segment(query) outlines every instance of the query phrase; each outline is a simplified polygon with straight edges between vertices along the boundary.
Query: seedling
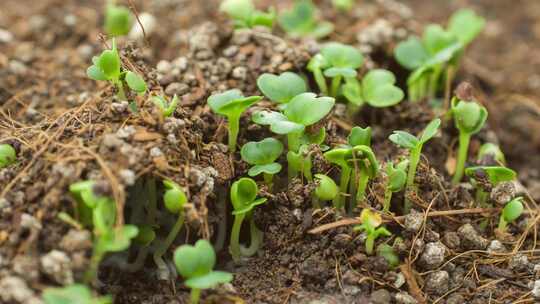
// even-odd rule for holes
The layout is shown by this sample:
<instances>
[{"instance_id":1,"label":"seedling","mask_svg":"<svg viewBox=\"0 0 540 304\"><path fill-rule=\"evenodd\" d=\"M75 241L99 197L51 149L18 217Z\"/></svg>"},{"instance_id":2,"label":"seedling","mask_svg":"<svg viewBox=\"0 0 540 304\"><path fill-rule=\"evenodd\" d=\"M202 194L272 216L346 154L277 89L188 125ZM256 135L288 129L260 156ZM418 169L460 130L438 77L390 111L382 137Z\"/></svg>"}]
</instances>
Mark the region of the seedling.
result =
<instances>
[{"instance_id":1,"label":"seedling","mask_svg":"<svg viewBox=\"0 0 540 304\"><path fill-rule=\"evenodd\" d=\"M365 194L369 180L375 178L379 171L379 165L373 152L369 146L362 145L358 145L349 150L349 151L345 157L350 165L354 170L357 184L357 188L352 190L350 195L354 195L354 191L356 191L356 206L359 206L365 200ZM355 206L352 199L349 211L352 212Z\"/></svg>"},{"instance_id":2,"label":"seedling","mask_svg":"<svg viewBox=\"0 0 540 304\"><path fill-rule=\"evenodd\" d=\"M345 83L342 88L343 95L353 104L360 108L365 103L366 103L374 107L387 107L395 105L402 101L404 97L403 91L395 85L396 79L393 73L389 71L381 69L370 70L362 79L360 83L355 77L345 78Z\"/></svg>"},{"instance_id":3,"label":"seedling","mask_svg":"<svg viewBox=\"0 0 540 304\"><path fill-rule=\"evenodd\" d=\"M122 100L126 100L126 96L124 90L124 81L128 86L129 88L139 94L144 94L147 88L146 84L142 77L131 71L124 70L121 65L121 60L117 48L115 38L112 41L112 49L103 51L100 56L94 56L92 59L93 64L87 70L87 76L92 79L98 81L109 81L116 86L117 91L117 97Z\"/></svg>"},{"instance_id":4,"label":"seedling","mask_svg":"<svg viewBox=\"0 0 540 304\"><path fill-rule=\"evenodd\" d=\"M164 117L170 117L175 111L179 101L177 96L176 93L173 97L172 101L169 102L166 97L162 96L153 96L151 100L159 109L163 116Z\"/></svg>"},{"instance_id":5,"label":"seedling","mask_svg":"<svg viewBox=\"0 0 540 304\"><path fill-rule=\"evenodd\" d=\"M393 133L389 138L393 143L410 151L409 164L407 175L406 189L409 191L416 192L416 187L414 181L416 175L416 171L420 158L422 149L424 144L436 135L440 125L441 120L437 118L430 122L423 131L421 136L418 138L407 132L403 131L394 131ZM404 206L404 212L408 215L412 206L406 195Z\"/></svg>"},{"instance_id":6,"label":"seedling","mask_svg":"<svg viewBox=\"0 0 540 304\"><path fill-rule=\"evenodd\" d=\"M294 6L291 10L283 12L279 17L278 22L287 34L293 37L311 37L316 39L325 37L333 31L334 27L332 23L328 22L318 22L316 15L316 8L311 0L300 0L295 2Z\"/></svg>"},{"instance_id":7,"label":"seedling","mask_svg":"<svg viewBox=\"0 0 540 304\"><path fill-rule=\"evenodd\" d=\"M356 79L357 73L356 69L362 66L364 59L360 51L351 46L333 42L327 44L321 49L320 53L313 57L308 64L308 68L314 75L316 81L322 94L337 97L339 93L344 79L348 79L350 82ZM330 90L328 88L325 77L332 78Z\"/></svg>"},{"instance_id":8,"label":"seedling","mask_svg":"<svg viewBox=\"0 0 540 304\"><path fill-rule=\"evenodd\" d=\"M480 148L478 154L477 161L484 165L496 163L502 166L506 165L506 160L504 154L500 148L500 147L494 144L490 143L484 143Z\"/></svg>"},{"instance_id":9,"label":"seedling","mask_svg":"<svg viewBox=\"0 0 540 304\"><path fill-rule=\"evenodd\" d=\"M241 156L244 161L253 166L248 170L248 175L253 177L258 175L263 174L265 182L270 188L273 182L273 176L281 171L282 165L276 162L283 151L283 145L279 140L272 138L267 138L257 142L249 142L244 145L241 150Z\"/></svg>"},{"instance_id":10,"label":"seedling","mask_svg":"<svg viewBox=\"0 0 540 304\"><path fill-rule=\"evenodd\" d=\"M267 12L263 12L255 9L254 3L250 0L225 0L221 3L220 10L230 16L234 20L234 24L236 28L252 28L256 26L264 26L270 28L272 28L274 21L276 17L276 11L272 8Z\"/></svg>"},{"instance_id":11,"label":"seedling","mask_svg":"<svg viewBox=\"0 0 540 304\"><path fill-rule=\"evenodd\" d=\"M267 98L274 102L281 104L285 104L292 100L297 95L307 92L307 86L305 80L297 74L290 72L284 72L278 76L276 75L265 73L258 77L257 84L259 89Z\"/></svg>"},{"instance_id":12,"label":"seedling","mask_svg":"<svg viewBox=\"0 0 540 304\"><path fill-rule=\"evenodd\" d=\"M258 187L254 180L250 178L241 178L232 184L230 193L230 197L234 210L232 213L235 217L231 234L229 250L235 262L239 262L242 255L247 256L255 254L262 242L262 233L255 225L252 212L255 207L266 202L267 198L261 198L257 199ZM241 227L243 222L246 218L250 221L251 243L250 248L242 250L239 239Z\"/></svg>"},{"instance_id":13,"label":"seedling","mask_svg":"<svg viewBox=\"0 0 540 304\"><path fill-rule=\"evenodd\" d=\"M404 189L407 179L407 170L408 162L409 161L405 160L398 163L395 168L392 162L388 162L386 166L387 182L385 192L385 196L383 205L383 209L385 212L389 212L393 193L401 191Z\"/></svg>"},{"instance_id":14,"label":"seedling","mask_svg":"<svg viewBox=\"0 0 540 304\"><path fill-rule=\"evenodd\" d=\"M335 102L333 98L327 97L318 97L313 93L303 93L294 97L284 108L283 113L270 111L260 111L253 114L252 119L255 123L263 125L270 125L270 130L275 133L283 135L287 133L288 149L291 151L297 152L303 143L303 138L307 138L304 132L306 127L310 126L318 122L327 115L333 107Z\"/></svg>"},{"instance_id":15,"label":"seedling","mask_svg":"<svg viewBox=\"0 0 540 304\"><path fill-rule=\"evenodd\" d=\"M86 286L81 284L74 284L65 287L59 288L49 288L45 289L42 296L45 304L112 304L113 302L112 297L108 296L98 297L93 296L90 289Z\"/></svg>"},{"instance_id":16,"label":"seedling","mask_svg":"<svg viewBox=\"0 0 540 304\"><path fill-rule=\"evenodd\" d=\"M508 224L514 222L522 214L524 209L523 202L523 197L517 197L512 200L503 208L499 223L498 228L501 232L505 231Z\"/></svg>"},{"instance_id":17,"label":"seedling","mask_svg":"<svg viewBox=\"0 0 540 304\"><path fill-rule=\"evenodd\" d=\"M475 102L463 101L455 97L452 99L452 105L451 112L454 118L456 128L459 130L459 149L455 172L453 177L452 182L455 185L459 183L463 177L464 169L468 154L468 150L471 136L479 132L484 125L487 119L488 113L485 107L482 106Z\"/></svg>"},{"instance_id":18,"label":"seedling","mask_svg":"<svg viewBox=\"0 0 540 304\"><path fill-rule=\"evenodd\" d=\"M184 223L184 206L188 200L183 189L177 184L169 180L164 180L163 184L165 188L165 192L163 198L164 203L166 208L169 212L178 216L176 221L166 238L157 245L153 255L154 261L158 267L158 273L161 279L167 280L169 272L166 264L162 257L174 242Z\"/></svg>"},{"instance_id":19,"label":"seedling","mask_svg":"<svg viewBox=\"0 0 540 304\"><path fill-rule=\"evenodd\" d=\"M391 246L387 244L382 244L377 247L377 255L383 257L387 262L391 269L393 269L399 265L400 261L399 262L399 257L395 252L392 246Z\"/></svg>"},{"instance_id":20,"label":"seedling","mask_svg":"<svg viewBox=\"0 0 540 304\"><path fill-rule=\"evenodd\" d=\"M130 31L132 23L132 18L130 10L124 6L116 5L114 0L109 0L106 7L105 18L105 30L108 35L113 37L126 35Z\"/></svg>"},{"instance_id":21,"label":"seedling","mask_svg":"<svg viewBox=\"0 0 540 304\"><path fill-rule=\"evenodd\" d=\"M470 167L465 170L465 174L473 180L473 184L476 186L476 200L479 205L484 207L488 207L486 201L488 196L488 192L475 180L480 179L487 179L493 188L500 183L515 180L516 176L517 176L516 172L511 169L505 167L499 166L477 166L475 167Z\"/></svg>"},{"instance_id":22,"label":"seedling","mask_svg":"<svg viewBox=\"0 0 540 304\"><path fill-rule=\"evenodd\" d=\"M236 150L237 139L239 131L240 116L249 107L259 101L263 97L259 96L244 97L240 91L235 89L222 93L213 95L208 98L208 103L212 110L216 113L227 117L229 125L228 132L228 144L230 153Z\"/></svg>"},{"instance_id":23,"label":"seedling","mask_svg":"<svg viewBox=\"0 0 540 304\"><path fill-rule=\"evenodd\" d=\"M190 304L198 304L200 299L201 290L212 288L218 285L230 282L233 278L232 274L226 272L213 270L216 262L216 257L214 249L210 243L206 240L198 240L194 246L188 245L183 245L177 248L174 253L174 262L177 270L180 275L185 278L184 284L191 289L191 295Z\"/></svg>"},{"instance_id":24,"label":"seedling","mask_svg":"<svg viewBox=\"0 0 540 304\"><path fill-rule=\"evenodd\" d=\"M320 201L330 201L336 198L339 193L339 189L334 180L326 175L322 174L315 174L315 178L317 182L317 187L315 188L313 200L313 208L320 208Z\"/></svg>"},{"instance_id":25,"label":"seedling","mask_svg":"<svg viewBox=\"0 0 540 304\"><path fill-rule=\"evenodd\" d=\"M11 145L7 144L0 144L0 169L8 166L16 162L16 151Z\"/></svg>"},{"instance_id":26,"label":"seedling","mask_svg":"<svg viewBox=\"0 0 540 304\"><path fill-rule=\"evenodd\" d=\"M381 236L392 236L391 232L384 227L379 227L382 223L382 219L381 215L372 211L368 209L363 209L361 213L360 218L362 224L354 227L354 231L365 231L367 235L365 242L365 249L367 254L370 255L373 253L375 241Z\"/></svg>"},{"instance_id":27,"label":"seedling","mask_svg":"<svg viewBox=\"0 0 540 304\"><path fill-rule=\"evenodd\" d=\"M461 55L466 47L481 31L485 24L485 20L469 10L462 10L455 13L450 19L447 31L438 25L429 25L424 32L422 39L415 37L411 37L407 40L398 44L394 51L394 55L399 63L406 68L414 71L409 77L407 82L411 101L418 101L427 97L434 98L439 89L444 72L446 72L447 84L451 84L454 71L457 69Z\"/></svg>"},{"instance_id":28,"label":"seedling","mask_svg":"<svg viewBox=\"0 0 540 304\"><path fill-rule=\"evenodd\" d=\"M89 268L85 275L85 281L88 282L95 278L100 262L108 252L118 252L126 250L130 246L131 242L138 234L138 227L131 225L126 225L114 227L116 216L116 206L114 201L108 197L95 194L93 190L94 182L90 181L84 181L70 185L70 191L77 201L79 205L83 205L91 211L92 224L94 229L94 246Z\"/></svg>"},{"instance_id":29,"label":"seedling","mask_svg":"<svg viewBox=\"0 0 540 304\"><path fill-rule=\"evenodd\" d=\"M344 11L348 11L352 9L355 3L355 0L333 0L332 2L334 6L335 7L339 10Z\"/></svg>"}]
</instances>

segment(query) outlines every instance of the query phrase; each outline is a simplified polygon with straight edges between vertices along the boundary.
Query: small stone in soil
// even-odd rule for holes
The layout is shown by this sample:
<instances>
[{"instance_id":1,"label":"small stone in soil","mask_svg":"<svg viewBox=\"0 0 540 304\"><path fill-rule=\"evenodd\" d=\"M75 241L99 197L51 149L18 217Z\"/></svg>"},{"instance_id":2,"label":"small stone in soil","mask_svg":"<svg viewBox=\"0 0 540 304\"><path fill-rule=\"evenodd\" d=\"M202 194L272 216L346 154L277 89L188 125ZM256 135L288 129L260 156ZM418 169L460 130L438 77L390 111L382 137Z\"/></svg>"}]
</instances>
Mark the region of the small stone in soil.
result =
<instances>
[{"instance_id":1,"label":"small stone in soil","mask_svg":"<svg viewBox=\"0 0 540 304\"><path fill-rule=\"evenodd\" d=\"M508 263L508 268L513 271L515 272L519 272L528 271L530 264L527 256L523 254L517 254L513 256L512 256Z\"/></svg>"},{"instance_id":2,"label":"small stone in soil","mask_svg":"<svg viewBox=\"0 0 540 304\"><path fill-rule=\"evenodd\" d=\"M379 289L379 290L372 292L370 297L371 303L376 304L390 304L391 302L391 296L390 292L385 289Z\"/></svg>"},{"instance_id":3,"label":"small stone in soil","mask_svg":"<svg viewBox=\"0 0 540 304\"><path fill-rule=\"evenodd\" d=\"M425 248L419 260L420 265L427 269L434 269L441 265L444 261L445 257L446 247L440 242L432 242L426 244Z\"/></svg>"},{"instance_id":4,"label":"small stone in soil","mask_svg":"<svg viewBox=\"0 0 540 304\"><path fill-rule=\"evenodd\" d=\"M73 274L71 268L71 259L63 251L53 250L41 257L40 262L41 268L44 273L50 278L59 284L66 285L74 283Z\"/></svg>"},{"instance_id":5,"label":"small stone in soil","mask_svg":"<svg viewBox=\"0 0 540 304\"><path fill-rule=\"evenodd\" d=\"M476 250L485 250L489 243L489 241L480 235L474 228L471 224L465 224L458 229L458 233L461 239L462 246L467 249Z\"/></svg>"},{"instance_id":6,"label":"small stone in soil","mask_svg":"<svg viewBox=\"0 0 540 304\"><path fill-rule=\"evenodd\" d=\"M408 231L413 232L417 232L421 229L423 222L424 218L423 214L413 209L405 218L405 229Z\"/></svg>"},{"instance_id":7,"label":"small stone in soil","mask_svg":"<svg viewBox=\"0 0 540 304\"><path fill-rule=\"evenodd\" d=\"M493 200L496 204L500 205L504 205L515 197L516 193L516 188L513 182L503 182L499 184L491 191L490 196L491 200Z\"/></svg>"},{"instance_id":8,"label":"small stone in soil","mask_svg":"<svg viewBox=\"0 0 540 304\"><path fill-rule=\"evenodd\" d=\"M395 300L397 304L417 304L418 302L410 295L406 292L403 291L398 293L395 296Z\"/></svg>"},{"instance_id":9,"label":"small stone in soil","mask_svg":"<svg viewBox=\"0 0 540 304\"><path fill-rule=\"evenodd\" d=\"M498 240L492 240L489 245L487 249L488 252L491 253L502 253L506 252L506 249L504 245Z\"/></svg>"},{"instance_id":10,"label":"small stone in soil","mask_svg":"<svg viewBox=\"0 0 540 304\"><path fill-rule=\"evenodd\" d=\"M456 232L448 231L450 232L445 232L445 234L443 236L442 241L448 248L453 249L457 249L460 245L460 240L459 236Z\"/></svg>"},{"instance_id":11,"label":"small stone in soil","mask_svg":"<svg viewBox=\"0 0 540 304\"><path fill-rule=\"evenodd\" d=\"M88 230L81 230L71 229L62 239L60 242L60 248L66 251L70 252L90 249L92 247L91 234Z\"/></svg>"},{"instance_id":12,"label":"small stone in soil","mask_svg":"<svg viewBox=\"0 0 540 304\"><path fill-rule=\"evenodd\" d=\"M447 292L449 287L449 275L447 271L440 270L442 271L436 271L428 275L426 279L425 288L427 292L436 294L441 295Z\"/></svg>"}]
</instances>

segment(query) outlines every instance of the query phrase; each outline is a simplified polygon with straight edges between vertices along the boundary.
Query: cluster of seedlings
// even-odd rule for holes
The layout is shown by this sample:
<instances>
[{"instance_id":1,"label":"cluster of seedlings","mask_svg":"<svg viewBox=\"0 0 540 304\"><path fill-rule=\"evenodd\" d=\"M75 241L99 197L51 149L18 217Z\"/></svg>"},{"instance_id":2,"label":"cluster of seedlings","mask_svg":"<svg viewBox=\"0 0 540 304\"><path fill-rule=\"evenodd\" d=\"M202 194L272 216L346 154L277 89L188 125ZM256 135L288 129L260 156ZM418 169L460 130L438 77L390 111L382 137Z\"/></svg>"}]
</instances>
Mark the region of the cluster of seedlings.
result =
<instances>
[{"instance_id":1,"label":"cluster of seedlings","mask_svg":"<svg viewBox=\"0 0 540 304\"><path fill-rule=\"evenodd\" d=\"M372 131L370 127L353 126L345 144L330 147L326 145L325 119L331 114L336 103L345 103L351 117L365 104L377 108L394 106L404 100L406 94L396 84L396 77L389 70L373 69L363 73L363 54L353 46L326 42L305 68L306 74L286 72L279 75L262 74L256 82L262 96L245 96L235 89L212 95L208 99L208 105L214 113L227 118L229 151L235 158L240 147L240 159L250 165L248 175L233 182L229 190L234 220L230 234L229 252L234 262L242 263L245 258L255 255L263 244L263 232L256 225L254 218L255 207L266 203L267 198L259 198L259 182L264 183L268 192L281 192L274 185L284 166L279 160L285 152L288 181L298 180L313 185L312 202L314 209L331 206L338 212L352 216L358 213L361 224L353 229L366 234L364 251L368 255L376 254L386 259L392 267L401 263L392 246L384 242L376 246L377 240L393 234L383 226L382 215L397 210L407 215L413 207L410 198L417 190L415 179L423 148L437 134L442 123L449 123L452 118L459 133L459 144L452 184L458 185L466 174L476 190L476 203L482 207L489 207L488 190L481 181L488 180L491 187L516 178L516 173L505 166L504 156L496 145L487 142L480 150L477 162L488 164L467 168L470 138L484 127L488 114L486 109L472 98L454 96L449 107L433 120L417 136L397 129L388 137L391 142L408 151L408 158L390 159L381 165L372 146ZM93 230L93 251L90 265L85 276L85 284L95 280L100 263L108 253L125 251L131 247L137 249L137 256L133 262L123 266L131 272L140 269L150 254L157 268L159 278L166 280L179 273L184 279L184 285L191 289L191 303L199 303L201 291L232 280L232 274L213 270L216 260L215 250L207 240L198 240L194 246L182 245L174 250L173 261L176 269L169 268L168 255L184 225L185 207L189 197L183 187L170 180L162 180L162 186L152 177L137 182L133 201L128 201L129 223L119 222L119 204L100 190L100 185L93 181L83 181L71 185L70 190L77 204L73 216L62 213L61 218ZM408 99L412 102L429 101L436 107L441 104L438 93L444 88L448 92L464 50L484 27L484 20L467 9L454 14L446 29L438 25L427 26L422 38L410 37L395 48L395 59L411 72L407 82ZM311 0L298 0L292 9L278 14L273 8L266 12L257 10L250 0L224 0L220 9L229 15L237 28L260 26L272 27L276 20L289 36L322 38L333 32L332 24L319 20ZM116 90L116 97L121 100L132 98L131 91L143 96L147 91L147 86L142 76L124 67L114 38L111 48L94 57L86 73L91 79L110 82ZM112 303L111 297L94 298L86 285L73 285L63 288L47 289L43 297L47 304L72 303ZM240 118L247 109L263 99L273 102L271 109L255 111L251 116L252 123L267 127L276 136L249 142L239 147ZM106 8L105 29L110 36L126 35L133 21L130 11L110 1ZM517 197L508 202L500 215L499 228L502 232L523 213L523 198ZM384 202L379 209L366 202L366 192L370 181L380 177L385 181ZM178 97L150 96L164 118L173 116L179 103ZM3 143L0 147L0 169L16 162L16 150L10 145ZM335 167L331 172L314 172L313 151L323 151L324 159ZM250 246L242 246L240 231L245 220L249 223ZM349 11L355 2L350 0L333 0L335 8ZM406 195L401 203L394 199L393 194L404 191ZM163 216L171 218L171 225L160 222ZM308 86L310 76L317 89Z\"/></svg>"}]
</instances>

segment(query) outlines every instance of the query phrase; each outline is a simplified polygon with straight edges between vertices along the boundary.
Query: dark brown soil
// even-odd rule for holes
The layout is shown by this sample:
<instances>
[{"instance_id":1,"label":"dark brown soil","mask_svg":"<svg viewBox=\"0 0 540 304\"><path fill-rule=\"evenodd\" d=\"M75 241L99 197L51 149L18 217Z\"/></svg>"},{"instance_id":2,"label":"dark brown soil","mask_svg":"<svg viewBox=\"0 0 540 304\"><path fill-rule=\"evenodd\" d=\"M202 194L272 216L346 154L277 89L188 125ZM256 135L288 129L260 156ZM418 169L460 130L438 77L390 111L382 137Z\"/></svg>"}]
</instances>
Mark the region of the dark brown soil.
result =
<instances>
[{"instance_id":1,"label":"dark brown soil","mask_svg":"<svg viewBox=\"0 0 540 304\"><path fill-rule=\"evenodd\" d=\"M69 184L89 178L102 183L105 192L126 205L126 219L141 182L170 178L189 190L188 220L176 245L205 238L219 244L220 234L228 236L232 220L227 191L232 181L246 174L248 168L238 154L228 154L226 145L227 123L208 108L206 98L215 92L238 87L246 96L258 94L256 80L261 73L305 72L305 65L314 52L315 41L290 41L279 31L234 31L226 19L217 12L217 1L133 1L138 12L149 12L159 19L158 28L141 42L121 42L123 62L143 74L152 92L178 93L182 101L173 118L163 120L147 96L135 96L138 114L116 100L112 87L87 79L85 71L92 57L105 47L101 34L102 1L50 0L4 0L0 6L0 27L14 36L11 42L0 42L0 143L11 143L18 151L18 163L0 171L0 303L41 303L39 296L45 288L65 284L39 264L53 249L63 252L70 260L68 271L78 283L87 266L91 248L90 240L73 238L79 230L58 219L58 212L72 213L74 202L68 191ZM352 220L330 208L312 210L310 192L314 185L298 180L287 184L285 172L280 175L274 192L260 191L269 201L255 212L256 225L265 233L263 249L240 266L233 264L224 244L218 254L219 268L234 272L234 282L202 294L209 303L534 303L531 284L540 279L538 268L537 226L540 189L540 5L537 1L426 1L406 0L407 7L392 0L360 1L356 10L337 16L329 1L317 1L326 18L335 22L338 30L329 38L355 45L367 53L367 66L393 69L402 84L407 74L391 58L393 46L410 33L419 33L427 22L444 22L454 9L470 6L488 19L488 27L467 53L456 83L465 80L474 84L476 96L490 111L489 125L472 139L470 161L484 141L500 141L511 166L519 173L519 191L527 198L527 214L509 229L510 235L495 234L499 210L475 208L473 189L467 184L452 188L447 167L453 160L457 133L451 124L444 124L442 133L426 145L416 179L420 191L411 199L419 213L404 218L396 207L396 217L385 217L385 223L395 236L381 240L391 245L399 235L404 243L395 246L402 264L392 270L383 258L364 254L362 236L352 231ZM352 120L335 111L325 123L329 135L325 144L332 146L343 142L352 125L373 127L373 148L382 163L406 154L386 139L393 130L402 129L416 134L436 115L428 104L403 103L387 110L365 108ZM115 296L115 303L188 303L188 291L180 279L167 282L158 281L153 263L149 259L144 269L133 274L121 269L127 255L115 255L104 262L94 291ZM239 144L271 135L267 129L250 123L249 117L255 106L243 116ZM373 209L381 209L385 178L379 177L369 185L367 201ZM368 35L376 23L383 20L393 31L387 36ZM337 171L321 159L317 169L337 176ZM283 8L291 3L284 1L265 1ZM263 100L256 108L269 108L274 105ZM394 203L403 201L403 194L395 194ZM173 219L163 215L164 228ZM499 243L503 248L498 252L492 251Z\"/></svg>"}]
</instances>

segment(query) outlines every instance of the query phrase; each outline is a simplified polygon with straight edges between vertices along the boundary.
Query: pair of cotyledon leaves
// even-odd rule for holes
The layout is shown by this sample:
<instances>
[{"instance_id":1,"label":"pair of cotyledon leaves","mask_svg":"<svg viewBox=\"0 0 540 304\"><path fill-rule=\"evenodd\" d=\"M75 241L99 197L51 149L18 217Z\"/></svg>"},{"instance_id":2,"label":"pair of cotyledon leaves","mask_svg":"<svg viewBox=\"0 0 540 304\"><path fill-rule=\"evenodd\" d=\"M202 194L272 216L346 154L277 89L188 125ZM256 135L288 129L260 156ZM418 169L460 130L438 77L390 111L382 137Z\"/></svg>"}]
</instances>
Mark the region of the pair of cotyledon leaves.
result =
<instances>
[{"instance_id":1,"label":"pair of cotyledon leaves","mask_svg":"<svg viewBox=\"0 0 540 304\"><path fill-rule=\"evenodd\" d=\"M316 8L311 0L300 0L295 2L294 6L291 10L283 12L279 17L279 22L282 27L287 33L289 35L295 37L303 37L307 36L315 38L321 38L330 34L334 28L333 24L329 22L319 22L316 17Z\"/></svg>"},{"instance_id":2,"label":"pair of cotyledon leaves","mask_svg":"<svg viewBox=\"0 0 540 304\"><path fill-rule=\"evenodd\" d=\"M416 149L421 146L428 141L437 134L438 129L441 123L441 120L437 118L429 123L425 128L422 134L419 138L407 132L403 131L394 131L392 135L390 135L389 139L396 144L400 146L409 150Z\"/></svg>"},{"instance_id":3,"label":"pair of cotyledon leaves","mask_svg":"<svg viewBox=\"0 0 540 304\"><path fill-rule=\"evenodd\" d=\"M271 8L268 12L264 12L257 10L251 0L224 0L220 6L220 10L228 14L232 18L234 19L235 26L238 28L251 28L255 26L263 26L271 28L273 25L276 15L275 11Z\"/></svg>"},{"instance_id":4,"label":"pair of cotyledon leaves","mask_svg":"<svg viewBox=\"0 0 540 304\"><path fill-rule=\"evenodd\" d=\"M465 169L465 174L471 178L476 178L478 174L485 174L491 184L495 186L502 182L506 182L511 181L516 179L517 173L512 169L500 166L476 166L470 167Z\"/></svg>"},{"instance_id":5,"label":"pair of cotyledon leaves","mask_svg":"<svg viewBox=\"0 0 540 304\"><path fill-rule=\"evenodd\" d=\"M251 211L253 208L266 202L267 198L261 198L257 199L258 187L256 183L253 179L249 178L241 178L232 184L230 192L230 197L233 207L234 211L231 213L234 215L238 215L245 214Z\"/></svg>"},{"instance_id":6,"label":"pair of cotyledon leaves","mask_svg":"<svg viewBox=\"0 0 540 304\"><path fill-rule=\"evenodd\" d=\"M488 116L488 112L486 108L482 106L475 102L468 101L464 101L454 98L452 101L451 111L455 121L455 125L461 133L472 134L478 133L482 128L486 121Z\"/></svg>"},{"instance_id":7,"label":"pair of cotyledon leaves","mask_svg":"<svg viewBox=\"0 0 540 304\"><path fill-rule=\"evenodd\" d=\"M86 286L81 284L75 284L60 288L50 288L46 289L43 293L43 299L46 304L112 304L112 297L108 296L98 298L93 296L90 289Z\"/></svg>"},{"instance_id":8,"label":"pair of cotyledon leaves","mask_svg":"<svg viewBox=\"0 0 540 304\"><path fill-rule=\"evenodd\" d=\"M248 172L248 175L252 176L256 176L262 173L271 174L276 174L280 172L282 167L279 163L275 162L279 157L283 151L283 145L279 140L272 138L267 138L257 142L249 142L244 145L241 150L241 156L244 161L251 165L253 165Z\"/></svg>"}]
</instances>

